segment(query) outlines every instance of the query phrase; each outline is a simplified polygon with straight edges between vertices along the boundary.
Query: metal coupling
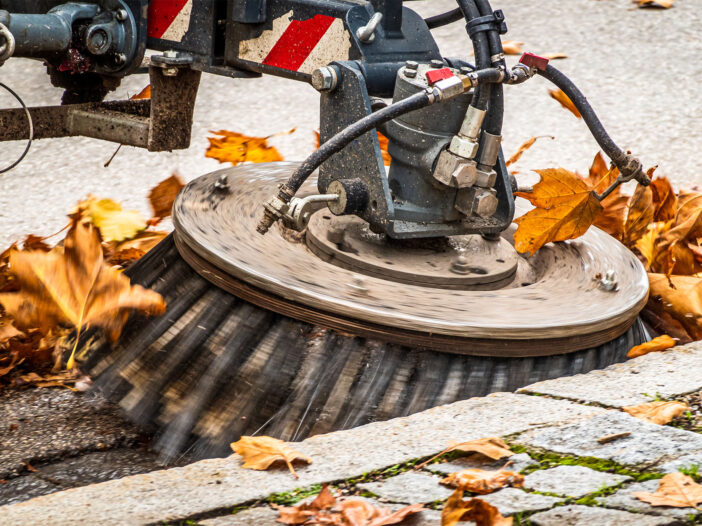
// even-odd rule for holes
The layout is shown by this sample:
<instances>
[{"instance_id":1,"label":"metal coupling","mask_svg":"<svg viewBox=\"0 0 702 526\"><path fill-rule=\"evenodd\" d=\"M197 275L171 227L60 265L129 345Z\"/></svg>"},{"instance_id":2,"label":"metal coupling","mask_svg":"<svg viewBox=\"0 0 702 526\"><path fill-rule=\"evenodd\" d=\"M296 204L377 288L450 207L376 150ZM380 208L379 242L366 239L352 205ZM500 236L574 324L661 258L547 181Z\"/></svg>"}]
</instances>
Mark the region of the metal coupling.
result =
<instances>
[{"instance_id":1,"label":"metal coupling","mask_svg":"<svg viewBox=\"0 0 702 526\"><path fill-rule=\"evenodd\" d=\"M462 81L457 76L452 76L435 82L430 89L434 91L436 100L439 101L447 100L458 96L464 93L464 86Z\"/></svg>"},{"instance_id":2,"label":"metal coupling","mask_svg":"<svg viewBox=\"0 0 702 526\"><path fill-rule=\"evenodd\" d=\"M531 68L525 64L519 63L513 67L510 71L505 83L510 84L519 84L524 82L534 76L535 72L533 68Z\"/></svg>"},{"instance_id":3,"label":"metal coupling","mask_svg":"<svg viewBox=\"0 0 702 526\"><path fill-rule=\"evenodd\" d=\"M497 162L499 154L502 138L500 135L496 135L483 131L481 138L482 147L479 164L490 168L494 167Z\"/></svg>"},{"instance_id":4,"label":"metal coupling","mask_svg":"<svg viewBox=\"0 0 702 526\"><path fill-rule=\"evenodd\" d=\"M338 70L332 66L324 66L313 71L311 77L311 84L316 90L320 92L333 91L336 87L338 83Z\"/></svg>"},{"instance_id":5,"label":"metal coupling","mask_svg":"<svg viewBox=\"0 0 702 526\"><path fill-rule=\"evenodd\" d=\"M336 201L340 198L338 194L323 194L319 195L313 195L302 198L293 197L290 201L288 209L282 216L282 220L287 227L300 232L306 228L311 216L314 211L314 207L315 203L326 203Z\"/></svg>"},{"instance_id":6,"label":"metal coupling","mask_svg":"<svg viewBox=\"0 0 702 526\"><path fill-rule=\"evenodd\" d=\"M466 112L463 122L459 131L459 135L472 140L477 141L480 134L481 128L486 114L486 110L481 110L471 105Z\"/></svg>"},{"instance_id":7,"label":"metal coupling","mask_svg":"<svg viewBox=\"0 0 702 526\"><path fill-rule=\"evenodd\" d=\"M620 159L612 160L620 171L623 183L634 179L642 185L647 186L651 183L650 179L643 169L642 164L639 159L627 152Z\"/></svg>"},{"instance_id":8,"label":"metal coupling","mask_svg":"<svg viewBox=\"0 0 702 526\"><path fill-rule=\"evenodd\" d=\"M257 232L264 236L273 224L282 217L289 209L289 203L285 201L276 195L263 205L264 207L264 214L257 227Z\"/></svg>"},{"instance_id":9,"label":"metal coupling","mask_svg":"<svg viewBox=\"0 0 702 526\"><path fill-rule=\"evenodd\" d=\"M378 26L382 22L383 14L379 12L375 12L372 16L367 24L358 28L356 32L356 37L363 43L372 43L375 39L375 32Z\"/></svg>"}]
</instances>

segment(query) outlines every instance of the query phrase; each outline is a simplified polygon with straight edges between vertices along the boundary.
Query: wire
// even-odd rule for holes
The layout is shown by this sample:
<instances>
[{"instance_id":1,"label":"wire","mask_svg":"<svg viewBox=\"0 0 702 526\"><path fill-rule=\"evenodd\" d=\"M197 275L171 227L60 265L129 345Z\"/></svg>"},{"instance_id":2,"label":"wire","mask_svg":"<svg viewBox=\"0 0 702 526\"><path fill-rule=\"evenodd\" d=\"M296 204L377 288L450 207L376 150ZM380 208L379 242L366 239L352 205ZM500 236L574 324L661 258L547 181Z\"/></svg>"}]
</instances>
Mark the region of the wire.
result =
<instances>
[{"instance_id":1,"label":"wire","mask_svg":"<svg viewBox=\"0 0 702 526\"><path fill-rule=\"evenodd\" d=\"M29 138L26 146L20 157L13 163L7 167L0 170L0 174L7 172L16 167L26 156L31 146L34 136L34 127L32 117L26 105L19 95L4 83L0 82L0 86L6 90L18 100L24 110L27 117L29 128Z\"/></svg>"}]
</instances>

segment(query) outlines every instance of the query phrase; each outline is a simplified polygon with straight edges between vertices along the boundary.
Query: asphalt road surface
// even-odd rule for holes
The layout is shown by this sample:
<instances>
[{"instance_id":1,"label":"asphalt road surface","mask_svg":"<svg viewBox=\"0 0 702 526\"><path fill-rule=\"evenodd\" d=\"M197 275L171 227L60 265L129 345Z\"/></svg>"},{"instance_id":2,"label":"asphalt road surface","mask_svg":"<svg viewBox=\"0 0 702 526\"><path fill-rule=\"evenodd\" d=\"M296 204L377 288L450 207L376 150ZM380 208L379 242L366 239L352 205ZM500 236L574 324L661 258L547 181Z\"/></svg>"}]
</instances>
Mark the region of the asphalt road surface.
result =
<instances>
[{"instance_id":1,"label":"asphalt road surface","mask_svg":"<svg viewBox=\"0 0 702 526\"><path fill-rule=\"evenodd\" d=\"M702 135L697 121L702 114L702 99L699 95L702 67L698 59L702 50L699 31L702 15L692 0L678 0L672 10L638 9L628 0L495 0L492 7L504 9L510 31L504 38L524 42L524 49L538 53L563 52L570 58L556 62L587 94L615 141L642 157L647 165L659 164L659 173L670 177L679 186L691 186L698 182L697 155ZM301 160L312 151L319 117L317 93L308 85L269 76L251 81L204 76L195 111L192 146L186 151L156 154L124 146L108 169L102 166L115 150L114 144L91 139L73 138L36 141L27 159L16 170L0 176L0 248L29 233L46 235L62 227L69 208L89 193L122 201L126 207L149 213L146 198L149 188L175 171L187 180L220 167L216 161L204 158L209 130L226 129L263 137L296 127L297 132L272 139L287 160ZM598 148L584 125L547 96L548 83L536 77L524 85L506 87L505 151L508 155L532 135L553 135L555 140L540 140L515 168L524 175L529 169L559 166L584 171ZM62 91L52 87L41 63L17 59L0 68L0 80L16 89L29 105L57 104ZM461 22L434 32L444 55L470 57L473 53ZM455 7L453 0L433 0L407 3L426 17ZM129 77L109 98L122 99L139 92L148 82L146 76ZM0 164L10 163L22 150L23 143L0 143ZM0 91L0 107L16 107L16 102Z\"/></svg>"}]
</instances>

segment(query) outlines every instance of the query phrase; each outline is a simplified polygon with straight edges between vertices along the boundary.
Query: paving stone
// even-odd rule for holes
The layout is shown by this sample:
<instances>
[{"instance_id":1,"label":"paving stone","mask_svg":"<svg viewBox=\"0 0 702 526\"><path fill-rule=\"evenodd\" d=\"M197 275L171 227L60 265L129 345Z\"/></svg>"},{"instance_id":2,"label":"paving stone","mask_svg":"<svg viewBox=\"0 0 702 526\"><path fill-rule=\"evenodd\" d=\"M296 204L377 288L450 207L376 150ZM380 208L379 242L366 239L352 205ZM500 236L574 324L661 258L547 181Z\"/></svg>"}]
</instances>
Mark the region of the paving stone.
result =
<instances>
[{"instance_id":1,"label":"paving stone","mask_svg":"<svg viewBox=\"0 0 702 526\"><path fill-rule=\"evenodd\" d=\"M505 393L497 393L483 398L475 398L435 408L406 417L370 424L349 430L315 436L294 445L295 449L313 458L313 463L298 469L299 479L294 479L285 468L266 471L243 470L238 456L200 461L187 466L149 473L60 492L0 508L4 526L24 525L28 523L62 525L98 523L102 526L127 524L134 525L182 520L195 515L225 509L268 496L272 493L288 491L327 481L342 480L417 458L431 456L442 450L450 440L466 441L491 436L504 436L542 425L570 422L605 412L602 408L585 406L565 401Z\"/></svg>"},{"instance_id":2,"label":"paving stone","mask_svg":"<svg viewBox=\"0 0 702 526\"><path fill-rule=\"evenodd\" d=\"M702 474L702 452L693 454L686 455L665 463L659 466L655 467L656 470L665 473L669 473L678 471L682 468L689 468L697 466L699 473Z\"/></svg>"},{"instance_id":3,"label":"paving stone","mask_svg":"<svg viewBox=\"0 0 702 526\"><path fill-rule=\"evenodd\" d=\"M594 457L612 460L622 464L635 465L649 465L658 461L676 458L686 454L702 451L702 435L667 426L662 426L645 422L634 418L625 413L617 411L609 411L605 414L600 414L584 420L559 426L530 430L517 437L516 441L521 444L565 454ZM597 438L623 432L631 432L629 436L604 444L597 443Z\"/></svg>"},{"instance_id":4,"label":"paving stone","mask_svg":"<svg viewBox=\"0 0 702 526\"><path fill-rule=\"evenodd\" d=\"M521 453L495 461L479 456L462 457L450 462L433 464L427 465L424 469L428 471L448 474L468 469L498 470L503 468L508 461L512 462L506 469L517 472L519 472L527 467L538 464L538 462L534 460L526 453Z\"/></svg>"},{"instance_id":5,"label":"paving stone","mask_svg":"<svg viewBox=\"0 0 702 526\"><path fill-rule=\"evenodd\" d=\"M205 520L198 521L198 524L206 526L249 526L253 525L262 526L268 526L281 525L275 521L279 515L278 511L266 506L263 507L247 509L235 514L231 514Z\"/></svg>"},{"instance_id":6,"label":"paving stone","mask_svg":"<svg viewBox=\"0 0 702 526\"><path fill-rule=\"evenodd\" d=\"M548 511L539 513L530 517L530 521L533 526L652 526L663 526L677 524L677 519L650 516L609 509L576 505L570 505L555 508Z\"/></svg>"},{"instance_id":7,"label":"paving stone","mask_svg":"<svg viewBox=\"0 0 702 526\"><path fill-rule=\"evenodd\" d=\"M549 469L536 471L525 477L524 488L544 493L551 493L571 497L578 498L600 490L606 487L613 486L632 479L631 477L601 472L582 466L570 466L564 465Z\"/></svg>"},{"instance_id":8,"label":"paving stone","mask_svg":"<svg viewBox=\"0 0 702 526\"><path fill-rule=\"evenodd\" d=\"M644 482L631 484L613 494L606 497L597 498L597 502L601 505L610 508L614 508L627 511L680 518L684 519L697 512L694 507L684 508L662 507L655 507L636 498L633 494L637 492L643 492L654 493L657 489L659 484L659 480L650 480Z\"/></svg>"},{"instance_id":9,"label":"paving stone","mask_svg":"<svg viewBox=\"0 0 702 526\"><path fill-rule=\"evenodd\" d=\"M358 484L359 489L370 492L388 501L404 503L429 502L446 499L451 495L452 490L440 484L441 477L421 472L410 471L382 481Z\"/></svg>"},{"instance_id":10,"label":"paving stone","mask_svg":"<svg viewBox=\"0 0 702 526\"><path fill-rule=\"evenodd\" d=\"M512 515L519 512L526 511L536 511L548 509L564 499L561 498L530 493L514 488L505 488L491 494L478 496L479 498L498 508L501 514L505 516Z\"/></svg>"},{"instance_id":11,"label":"paving stone","mask_svg":"<svg viewBox=\"0 0 702 526\"><path fill-rule=\"evenodd\" d=\"M540 393L574 400L597 403L613 407L620 407L652 401L659 395L664 398L670 398L702 389L702 343L696 342L663 352L653 353L599 370L577 375L539 382L520 389L519 393Z\"/></svg>"},{"instance_id":12,"label":"paving stone","mask_svg":"<svg viewBox=\"0 0 702 526\"><path fill-rule=\"evenodd\" d=\"M52 483L42 479L34 474L31 474L27 476L10 479L5 483L0 484L0 504L5 505L24 501L39 496L58 491L63 488Z\"/></svg>"}]
</instances>

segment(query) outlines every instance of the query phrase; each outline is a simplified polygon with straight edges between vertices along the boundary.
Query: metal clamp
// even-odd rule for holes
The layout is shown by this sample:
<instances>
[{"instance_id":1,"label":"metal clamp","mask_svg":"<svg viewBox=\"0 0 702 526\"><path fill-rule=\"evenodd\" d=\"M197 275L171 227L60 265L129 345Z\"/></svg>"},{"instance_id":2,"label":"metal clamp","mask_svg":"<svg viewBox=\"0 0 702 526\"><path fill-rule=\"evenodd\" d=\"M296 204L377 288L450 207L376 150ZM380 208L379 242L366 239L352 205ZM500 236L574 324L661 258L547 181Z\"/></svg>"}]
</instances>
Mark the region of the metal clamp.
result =
<instances>
[{"instance_id":1,"label":"metal clamp","mask_svg":"<svg viewBox=\"0 0 702 526\"><path fill-rule=\"evenodd\" d=\"M382 20L383 14L379 12L375 12L372 16L367 24L358 28L356 35L359 40L364 43L372 43L375 38L375 31Z\"/></svg>"},{"instance_id":2,"label":"metal clamp","mask_svg":"<svg viewBox=\"0 0 702 526\"><path fill-rule=\"evenodd\" d=\"M288 210L283 215L283 221L287 226L301 232L307 225L311 216L314 211L314 205L339 200L339 194L321 194L319 195L312 195L302 198L293 197L290 201Z\"/></svg>"},{"instance_id":3,"label":"metal clamp","mask_svg":"<svg viewBox=\"0 0 702 526\"><path fill-rule=\"evenodd\" d=\"M10 31L4 24L0 23L0 45L0 66L8 59L13 56L15 49L15 39L13 35Z\"/></svg>"}]
</instances>

